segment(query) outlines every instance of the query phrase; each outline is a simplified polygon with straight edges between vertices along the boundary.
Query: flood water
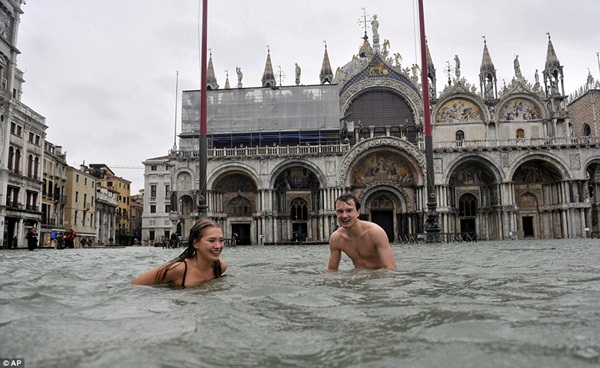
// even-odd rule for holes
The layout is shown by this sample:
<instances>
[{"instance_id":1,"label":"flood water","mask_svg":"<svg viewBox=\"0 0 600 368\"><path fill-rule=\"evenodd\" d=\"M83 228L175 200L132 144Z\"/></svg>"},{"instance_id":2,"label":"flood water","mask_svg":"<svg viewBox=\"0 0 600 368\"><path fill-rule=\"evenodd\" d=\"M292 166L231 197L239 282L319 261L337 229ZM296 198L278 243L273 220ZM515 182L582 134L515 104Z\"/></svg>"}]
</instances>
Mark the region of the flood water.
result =
<instances>
[{"instance_id":1,"label":"flood water","mask_svg":"<svg viewBox=\"0 0 600 368\"><path fill-rule=\"evenodd\" d=\"M229 264L226 276L194 289L175 290L162 287L130 286L129 281L140 273L177 256L183 249L136 247L111 249L23 250L0 250L0 358L25 358L25 367L443 367L596 367L600 365L600 239L555 240L460 243L435 245L392 245L399 271L353 271L350 261L344 257L338 273L326 273L328 246L249 246L224 249L223 257Z\"/></svg>"}]
</instances>

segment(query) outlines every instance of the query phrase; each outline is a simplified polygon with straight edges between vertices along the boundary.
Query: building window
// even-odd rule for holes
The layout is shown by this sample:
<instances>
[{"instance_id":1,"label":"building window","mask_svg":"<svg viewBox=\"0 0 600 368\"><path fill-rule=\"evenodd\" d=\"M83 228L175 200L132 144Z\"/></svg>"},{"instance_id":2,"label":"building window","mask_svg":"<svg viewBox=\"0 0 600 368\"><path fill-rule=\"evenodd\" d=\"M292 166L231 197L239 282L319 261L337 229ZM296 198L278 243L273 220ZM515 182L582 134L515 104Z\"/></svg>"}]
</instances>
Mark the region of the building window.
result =
<instances>
[{"instance_id":1,"label":"building window","mask_svg":"<svg viewBox=\"0 0 600 368\"><path fill-rule=\"evenodd\" d=\"M27 196L26 201L26 209L29 210L33 211L37 211L37 198L38 194L37 192L27 191L26 196Z\"/></svg>"},{"instance_id":2,"label":"building window","mask_svg":"<svg viewBox=\"0 0 600 368\"><path fill-rule=\"evenodd\" d=\"M165 213L169 213L171 212L171 208L170 204L166 204L164 210L165 208Z\"/></svg>"},{"instance_id":3,"label":"building window","mask_svg":"<svg viewBox=\"0 0 600 368\"><path fill-rule=\"evenodd\" d=\"M157 171L157 165L151 165L151 171Z\"/></svg>"},{"instance_id":4,"label":"building window","mask_svg":"<svg viewBox=\"0 0 600 368\"><path fill-rule=\"evenodd\" d=\"M31 178L32 176L33 178L33 157L32 155L28 155L27 160L27 176Z\"/></svg>"},{"instance_id":5,"label":"building window","mask_svg":"<svg viewBox=\"0 0 600 368\"><path fill-rule=\"evenodd\" d=\"M34 160L34 178L39 178L39 166L40 160L37 156Z\"/></svg>"},{"instance_id":6,"label":"building window","mask_svg":"<svg viewBox=\"0 0 600 368\"><path fill-rule=\"evenodd\" d=\"M156 196L157 190L157 186L155 185L151 185L150 188L150 198L155 198Z\"/></svg>"},{"instance_id":7,"label":"building window","mask_svg":"<svg viewBox=\"0 0 600 368\"><path fill-rule=\"evenodd\" d=\"M308 220L308 206L306 200L301 198L297 198L292 201L290 208L290 215L292 220L296 221L301 220L299 221L304 221Z\"/></svg>"},{"instance_id":8,"label":"building window","mask_svg":"<svg viewBox=\"0 0 600 368\"><path fill-rule=\"evenodd\" d=\"M7 186L7 195L6 206L14 208L18 207L19 189L19 188L9 186L8 188Z\"/></svg>"},{"instance_id":9,"label":"building window","mask_svg":"<svg viewBox=\"0 0 600 368\"><path fill-rule=\"evenodd\" d=\"M21 173L20 167L20 163L21 153L19 149L16 149L14 159L14 173L19 174Z\"/></svg>"},{"instance_id":10,"label":"building window","mask_svg":"<svg viewBox=\"0 0 600 368\"><path fill-rule=\"evenodd\" d=\"M477 199L474 195L470 194L465 194L460 198L459 209L459 217L475 217L477 214Z\"/></svg>"},{"instance_id":11,"label":"building window","mask_svg":"<svg viewBox=\"0 0 600 368\"><path fill-rule=\"evenodd\" d=\"M150 205L150 213L156 213L156 205Z\"/></svg>"},{"instance_id":12,"label":"building window","mask_svg":"<svg viewBox=\"0 0 600 368\"><path fill-rule=\"evenodd\" d=\"M19 125L13 122L11 122L11 134L21 137L22 133L22 127Z\"/></svg>"},{"instance_id":13,"label":"building window","mask_svg":"<svg viewBox=\"0 0 600 368\"><path fill-rule=\"evenodd\" d=\"M525 137L524 130L522 129L517 129L516 134L516 138L519 139L524 139Z\"/></svg>"},{"instance_id":14,"label":"building window","mask_svg":"<svg viewBox=\"0 0 600 368\"><path fill-rule=\"evenodd\" d=\"M78 224L77 219L78 215L78 211L76 209L74 212L74 226L77 226Z\"/></svg>"},{"instance_id":15,"label":"building window","mask_svg":"<svg viewBox=\"0 0 600 368\"><path fill-rule=\"evenodd\" d=\"M76 191L75 194L75 201L77 204L78 200L78 191Z\"/></svg>"},{"instance_id":16,"label":"building window","mask_svg":"<svg viewBox=\"0 0 600 368\"><path fill-rule=\"evenodd\" d=\"M455 135L457 143L457 146L462 146L465 138L464 131L460 130L458 130Z\"/></svg>"},{"instance_id":17,"label":"building window","mask_svg":"<svg viewBox=\"0 0 600 368\"><path fill-rule=\"evenodd\" d=\"M14 150L15 149L11 146L10 146L8 152L8 169L11 170L13 169Z\"/></svg>"}]
</instances>

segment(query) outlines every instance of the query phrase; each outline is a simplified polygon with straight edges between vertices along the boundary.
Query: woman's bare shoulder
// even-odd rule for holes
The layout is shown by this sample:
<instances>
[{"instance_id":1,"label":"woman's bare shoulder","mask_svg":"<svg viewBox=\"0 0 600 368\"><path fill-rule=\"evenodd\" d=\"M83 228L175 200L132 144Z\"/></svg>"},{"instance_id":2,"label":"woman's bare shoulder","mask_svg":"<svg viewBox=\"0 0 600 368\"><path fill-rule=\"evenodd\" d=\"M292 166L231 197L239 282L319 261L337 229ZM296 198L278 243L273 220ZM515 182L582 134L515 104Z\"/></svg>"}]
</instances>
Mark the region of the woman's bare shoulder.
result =
<instances>
[{"instance_id":1,"label":"woman's bare shoulder","mask_svg":"<svg viewBox=\"0 0 600 368\"><path fill-rule=\"evenodd\" d=\"M219 261L221 265L221 274L225 273L225 272L227 268L227 262L225 260L221 259L219 259Z\"/></svg>"}]
</instances>

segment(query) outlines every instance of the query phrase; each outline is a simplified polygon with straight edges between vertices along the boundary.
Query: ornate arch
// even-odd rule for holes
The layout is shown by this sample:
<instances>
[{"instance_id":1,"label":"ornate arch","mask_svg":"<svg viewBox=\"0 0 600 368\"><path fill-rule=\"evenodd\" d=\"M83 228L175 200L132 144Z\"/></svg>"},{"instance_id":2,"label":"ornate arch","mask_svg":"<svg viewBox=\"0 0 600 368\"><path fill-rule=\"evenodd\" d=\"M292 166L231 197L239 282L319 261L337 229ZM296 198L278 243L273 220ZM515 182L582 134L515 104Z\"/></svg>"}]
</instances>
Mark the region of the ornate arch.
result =
<instances>
[{"instance_id":1,"label":"ornate arch","mask_svg":"<svg viewBox=\"0 0 600 368\"><path fill-rule=\"evenodd\" d=\"M191 170L187 168L183 168L177 170L174 174L175 177L174 190L178 192L190 192L195 190L194 183L195 185L195 173Z\"/></svg>"},{"instance_id":2,"label":"ornate arch","mask_svg":"<svg viewBox=\"0 0 600 368\"><path fill-rule=\"evenodd\" d=\"M255 212L253 203L247 198L241 195L238 195L228 200L225 206L225 212L230 216L251 216L253 212Z\"/></svg>"},{"instance_id":3,"label":"ornate arch","mask_svg":"<svg viewBox=\"0 0 600 368\"><path fill-rule=\"evenodd\" d=\"M460 166L465 164L469 162L475 162L479 164L487 169L493 174L495 183L500 183L506 180L504 176L504 172L498 167L492 161L485 157L480 156L473 154L467 154L454 162L451 166L447 168L445 177L443 181L445 185L449 185L452 177Z\"/></svg>"},{"instance_id":4,"label":"ornate arch","mask_svg":"<svg viewBox=\"0 0 600 368\"><path fill-rule=\"evenodd\" d=\"M321 168L317 167L314 163L304 160L300 159L301 160L286 161L279 164L273 171L269 180L269 187L273 189L276 185L277 178L286 170L295 167L301 167L310 170L317 178L321 187L324 187L326 183L326 178Z\"/></svg>"},{"instance_id":5,"label":"ornate arch","mask_svg":"<svg viewBox=\"0 0 600 368\"><path fill-rule=\"evenodd\" d=\"M516 93L507 96L499 102L496 112L496 119L500 121L526 121L547 119L549 115L548 111L545 105L539 101L532 98L530 94L520 93Z\"/></svg>"},{"instance_id":6,"label":"ornate arch","mask_svg":"<svg viewBox=\"0 0 600 368\"><path fill-rule=\"evenodd\" d=\"M251 167L243 163L237 162L227 162L213 170L207 179L207 188L213 188L216 182L217 182L225 175L230 174L233 172L243 173L249 177L254 181L254 185L259 188L261 187L258 173Z\"/></svg>"},{"instance_id":7,"label":"ornate arch","mask_svg":"<svg viewBox=\"0 0 600 368\"><path fill-rule=\"evenodd\" d=\"M407 159L418 176L413 177L414 184L420 186L424 185L425 180L423 175L426 171L426 163L424 154L413 145L402 139L386 137L378 137L364 140L353 147L342 159L337 176L337 184L349 187L353 174L350 169L360 160L371 154L383 151L394 152Z\"/></svg>"},{"instance_id":8,"label":"ornate arch","mask_svg":"<svg viewBox=\"0 0 600 368\"><path fill-rule=\"evenodd\" d=\"M482 102L475 99L471 95L464 93L459 93L447 97L447 98L437 104L432 114L434 124L449 123L455 123L460 124L470 122L482 122L489 121L489 111L484 106Z\"/></svg>"},{"instance_id":9,"label":"ornate arch","mask_svg":"<svg viewBox=\"0 0 600 368\"><path fill-rule=\"evenodd\" d=\"M397 80L389 78L369 78L358 82L354 84L341 93L340 98L340 110L341 116L345 116L350 106L351 102L360 96L370 91L379 90L389 91L400 96L411 110L415 124L418 128L422 125L421 118L423 115L423 106L421 96L410 86Z\"/></svg>"},{"instance_id":10,"label":"ornate arch","mask_svg":"<svg viewBox=\"0 0 600 368\"><path fill-rule=\"evenodd\" d=\"M398 188L390 186L384 185L380 185L369 188L363 195L361 201L363 204L362 209L371 208L373 201L379 196L384 193L390 193L394 201L394 205L395 209L401 209L401 212L404 213L408 212L413 205L410 200L410 196L405 192L405 188Z\"/></svg>"},{"instance_id":11,"label":"ornate arch","mask_svg":"<svg viewBox=\"0 0 600 368\"><path fill-rule=\"evenodd\" d=\"M512 180L516 172L525 164L529 162L537 160L541 161L550 165L561 175L561 180L569 180L571 177L569 168L559 160L554 157L550 157L549 154L543 154L538 153L532 154L525 155L517 159L511 167L507 176L508 180Z\"/></svg>"}]
</instances>

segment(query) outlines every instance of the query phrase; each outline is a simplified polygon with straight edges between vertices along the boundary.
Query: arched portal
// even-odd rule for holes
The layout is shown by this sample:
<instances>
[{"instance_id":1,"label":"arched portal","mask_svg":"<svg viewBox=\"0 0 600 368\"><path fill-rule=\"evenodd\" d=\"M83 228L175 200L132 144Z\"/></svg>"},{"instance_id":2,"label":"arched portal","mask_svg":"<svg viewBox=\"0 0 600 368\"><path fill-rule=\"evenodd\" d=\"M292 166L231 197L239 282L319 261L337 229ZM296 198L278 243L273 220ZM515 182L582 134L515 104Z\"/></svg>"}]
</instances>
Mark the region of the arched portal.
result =
<instances>
[{"instance_id":1,"label":"arched portal","mask_svg":"<svg viewBox=\"0 0 600 368\"><path fill-rule=\"evenodd\" d=\"M553 163L539 159L531 159L518 167L512 177L514 188L514 197L517 210L516 219L517 233L524 237L539 238L558 238L563 237L568 233L563 223L563 201L567 200L564 196L563 176Z\"/></svg>"},{"instance_id":2,"label":"arched portal","mask_svg":"<svg viewBox=\"0 0 600 368\"><path fill-rule=\"evenodd\" d=\"M477 205L477 199L474 195L470 193L466 193L460 197L459 202L459 210L460 232L463 240L466 241L476 240L476 231Z\"/></svg>"},{"instance_id":3,"label":"arched portal","mask_svg":"<svg viewBox=\"0 0 600 368\"><path fill-rule=\"evenodd\" d=\"M370 204L371 221L372 221L378 224L385 230L390 242L394 242L394 214L395 206L394 199L389 194L384 192L385 193L379 193L375 195Z\"/></svg>"},{"instance_id":4,"label":"arched portal","mask_svg":"<svg viewBox=\"0 0 600 368\"><path fill-rule=\"evenodd\" d=\"M244 172L234 171L230 171L225 173L215 180L214 189L219 199L218 204L227 215L227 220L225 224L224 234L226 238L231 238L235 239L237 245L248 245L252 244L253 235L252 231L253 215L257 210L258 205L257 190L257 185L253 178Z\"/></svg>"},{"instance_id":5,"label":"arched portal","mask_svg":"<svg viewBox=\"0 0 600 368\"><path fill-rule=\"evenodd\" d=\"M465 240L476 240L481 238L482 234L487 238L499 237L502 232L500 225L502 213L499 209L500 198L499 193L499 176L490 162L478 157L468 157L452 170L448 182L449 189L447 192L448 202L453 220L449 224L448 232L455 233L460 233L461 238Z\"/></svg>"},{"instance_id":6,"label":"arched portal","mask_svg":"<svg viewBox=\"0 0 600 368\"><path fill-rule=\"evenodd\" d=\"M389 186L380 185L371 188L365 192L361 199L362 206L361 211L361 219L372 221L382 227L388 236L389 242L406 241L420 231L421 217L416 213L412 212L407 204L410 200L405 188L400 189Z\"/></svg>"},{"instance_id":7,"label":"arched portal","mask_svg":"<svg viewBox=\"0 0 600 368\"><path fill-rule=\"evenodd\" d=\"M322 203L320 195L321 184L319 178L311 168L299 164L291 165L281 170L274 180L273 204L277 214L278 231L281 240L300 241L318 238L318 213L322 208Z\"/></svg>"}]
</instances>

